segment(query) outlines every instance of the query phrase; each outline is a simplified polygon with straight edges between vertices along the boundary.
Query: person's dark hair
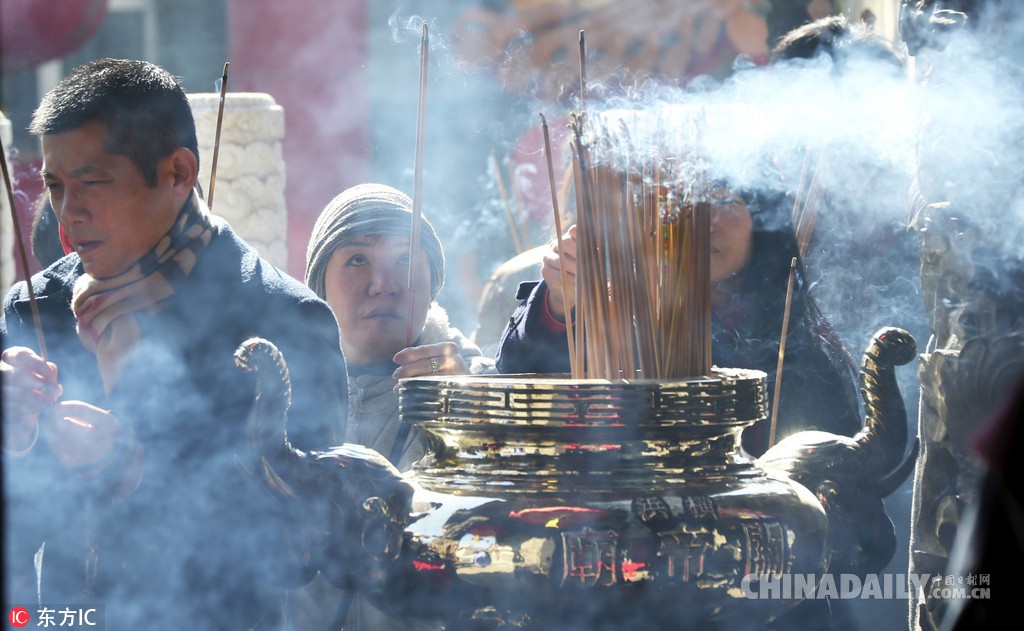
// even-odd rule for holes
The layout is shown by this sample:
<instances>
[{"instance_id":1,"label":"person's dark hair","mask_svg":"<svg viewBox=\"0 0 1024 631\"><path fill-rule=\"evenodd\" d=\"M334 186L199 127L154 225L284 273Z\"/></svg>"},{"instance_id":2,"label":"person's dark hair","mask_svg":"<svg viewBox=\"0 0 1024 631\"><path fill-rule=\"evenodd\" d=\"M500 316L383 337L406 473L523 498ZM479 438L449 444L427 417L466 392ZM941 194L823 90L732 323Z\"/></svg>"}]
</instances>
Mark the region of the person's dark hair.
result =
<instances>
[{"instance_id":1,"label":"person's dark hair","mask_svg":"<svg viewBox=\"0 0 1024 631\"><path fill-rule=\"evenodd\" d=\"M744 269L741 293L748 312L743 337L750 340L778 339L781 333L790 267L793 258L797 258L791 314L795 318L801 318L806 329L841 370L856 372L856 365L837 334L811 294L807 274L797 241L791 215L793 200L786 192L785 183L775 171L769 168L761 172L758 180L741 182L729 176L713 178L714 185L726 187L745 200L752 219L752 238L750 259Z\"/></svg>"},{"instance_id":2,"label":"person's dark hair","mask_svg":"<svg viewBox=\"0 0 1024 631\"><path fill-rule=\"evenodd\" d=\"M108 153L126 156L136 165L149 185L156 184L156 167L161 160L177 148L184 147L193 152L198 164L199 156L194 118L187 95L175 78L164 69L145 61L113 59L101 59L77 67L44 97L34 113L28 129L34 135L39 136L72 131L94 120L107 126L104 148Z\"/></svg>"},{"instance_id":3,"label":"person's dark hair","mask_svg":"<svg viewBox=\"0 0 1024 631\"><path fill-rule=\"evenodd\" d=\"M802 317L804 324L834 364L847 374L856 375L856 364L831 324L811 294L807 274L789 215L792 205L790 199L783 194L760 191L753 193L745 190L742 194L750 206L754 223L750 260L745 268L742 292L749 297L749 303L758 313L747 321L758 329L745 332L752 339L774 339L781 335L790 268L793 257L797 260L791 309L792 317Z\"/></svg>"},{"instance_id":4,"label":"person's dark hair","mask_svg":"<svg viewBox=\"0 0 1024 631\"><path fill-rule=\"evenodd\" d=\"M58 221L49 200L49 195L45 192L39 196L34 204L34 212L31 236L31 245L32 253L44 269L66 255L60 240Z\"/></svg>"},{"instance_id":5,"label":"person's dark hair","mask_svg":"<svg viewBox=\"0 0 1024 631\"><path fill-rule=\"evenodd\" d=\"M858 24L850 24L844 15L832 15L797 27L783 35L771 51L771 60L772 64L787 60L812 59L820 55L828 55L837 66L841 66L853 59L881 61L892 64L894 69L902 68L902 61L892 46L888 41Z\"/></svg>"}]
</instances>

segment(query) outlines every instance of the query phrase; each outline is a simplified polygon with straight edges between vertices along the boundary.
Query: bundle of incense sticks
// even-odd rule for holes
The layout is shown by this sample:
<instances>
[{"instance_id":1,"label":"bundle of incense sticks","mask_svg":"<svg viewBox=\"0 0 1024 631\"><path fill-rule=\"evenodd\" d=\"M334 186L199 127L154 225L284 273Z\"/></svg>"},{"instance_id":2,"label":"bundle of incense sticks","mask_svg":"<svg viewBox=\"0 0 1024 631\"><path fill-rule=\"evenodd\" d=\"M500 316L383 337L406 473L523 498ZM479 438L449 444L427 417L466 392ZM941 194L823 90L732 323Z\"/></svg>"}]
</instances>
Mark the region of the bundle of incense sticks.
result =
<instances>
[{"instance_id":1,"label":"bundle of incense sticks","mask_svg":"<svg viewBox=\"0 0 1024 631\"><path fill-rule=\"evenodd\" d=\"M711 368L710 208L699 141L702 118L699 112L683 125L660 114L618 113L611 115L580 114L572 116L572 145L577 211L576 343L573 373L574 378L631 379L681 379L708 375ZM649 138L662 146L651 148Z\"/></svg>"}]
</instances>

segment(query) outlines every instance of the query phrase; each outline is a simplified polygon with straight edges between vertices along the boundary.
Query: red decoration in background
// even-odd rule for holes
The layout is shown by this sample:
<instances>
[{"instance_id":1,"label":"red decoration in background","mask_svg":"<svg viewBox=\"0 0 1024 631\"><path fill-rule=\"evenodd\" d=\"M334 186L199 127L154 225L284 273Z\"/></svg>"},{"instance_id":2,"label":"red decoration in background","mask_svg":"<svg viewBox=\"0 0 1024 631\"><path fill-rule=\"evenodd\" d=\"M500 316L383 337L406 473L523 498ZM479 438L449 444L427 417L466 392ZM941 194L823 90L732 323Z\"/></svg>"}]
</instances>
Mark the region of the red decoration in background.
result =
<instances>
[{"instance_id":1,"label":"red decoration in background","mask_svg":"<svg viewBox=\"0 0 1024 631\"><path fill-rule=\"evenodd\" d=\"M306 247L314 224L322 209L338 192L369 178L370 124L367 67L369 52L366 27L369 3L361 0L303 0L302 4L276 0L228 0L228 36L233 91L269 92L284 110L286 135L282 145L287 170L286 203L288 210L288 273L300 279L304 277Z\"/></svg>"},{"instance_id":2,"label":"red decoration in background","mask_svg":"<svg viewBox=\"0 0 1024 631\"><path fill-rule=\"evenodd\" d=\"M536 123L523 133L509 157L509 194L512 198L514 211L524 215L529 225L553 226L553 213L541 124ZM556 186L561 186L567 170L570 154L568 142L569 134L568 119L556 119L549 122L549 132L552 148L552 160L555 173ZM528 248L539 244L529 243ZM554 237L553 231L546 238ZM561 207L560 211L565 212L567 208Z\"/></svg>"},{"instance_id":3,"label":"red decoration in background","mask_svg":"<svg viewBox=\"0 0 1024 631\"><path fill-rule=\"evenodd\" d=\"M631 85L652 75L664 82L684 84L698 74L727 75L737 55L742 54L762 64L769 54L766 14L769 6L764 0L704 0L700 2L666 2L659 0L511 0L511 10L498 11L479 3L460 13L454 31L459 59L470 67L490 68L509 92L528 92L535 96L576 106L579 80L578 32L586 31L587 73L592 91L598 84Z\"/></svg>"},{"instance_id":4,"label":"red decoration in background","mask_svg":"<svg viewBox=\"0 0 1024 631\"><path fill-rule=\"evenodd\" d=\"M59 4L51 0L1 0L0 5L0 56L3 73L21 72L48 60L62 57L77 49L94 35L106 16L108 0L60 0Z\"/></svg>"},{"instance_id":5,"label":"red decoration in background","mask_svg":"<svg viewBox=\"0 0 1024 631\"><path fill-rule=\"evenodd\" d=\"M31 250L31 236L34 217L34 209L35 201L42 192L43 188L40 176L40 160L26 161L21 160L19 156L13 156L10 161L13 195L22 239L24 240L30 273L34 274L42 269L42 266ZM15 265L14 282L24 280L25 276L20 262ZM18 245L13 244L11 252L16 254ZM15 254L11 256L10 261L19 261ZM7 0L0 0L0 4L6 4Z\"/></svg>"}]
</instances>

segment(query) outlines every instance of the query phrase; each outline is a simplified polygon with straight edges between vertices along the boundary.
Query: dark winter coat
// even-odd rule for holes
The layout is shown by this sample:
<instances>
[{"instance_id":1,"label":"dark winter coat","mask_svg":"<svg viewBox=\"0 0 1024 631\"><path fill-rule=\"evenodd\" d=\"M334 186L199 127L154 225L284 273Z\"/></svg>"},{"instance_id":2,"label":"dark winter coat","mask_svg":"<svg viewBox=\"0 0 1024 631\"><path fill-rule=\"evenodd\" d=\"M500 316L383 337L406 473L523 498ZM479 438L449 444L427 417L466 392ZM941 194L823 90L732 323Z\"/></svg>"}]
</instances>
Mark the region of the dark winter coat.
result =
<instances>
[{"instance_id":1,"label":"dark winter coat","mask_svg":"<svg viewBox=\"0 0 1024 631\"><path fill-rule=\"evenodd\" d=\"M32 555L45 541L40 601L53 604L80 602L105 604L106 629L248 628L274 618L276 588L302 580L285 574L296 567L286 550L287 521L255 481L246 443L246 419L255 393L250 378L233 365L234 349L249 336L262 336L278 346L289 366L293 389L287 434L295 447L322 449L341 440L347 415L346 368L336 322L328 306L303 285L264 261L223 222L216 223L216 235L200 255L194 271L177 286L165 309L153 318L139 318L142 341L126 359L120 380L106 398L94 356L79 342L70 305L74 281L84 272L77 254L68 255L32 278L50 361L57 364L64 400L81 400L110 410L124 425L131 425L144 452L144 478L136 491L125 498L111 500L110 484L125 468L125 455L98 478L82 479L56 461L42 438L27 457L5 459L5 513L10 516L4 569L11 588L28 587L20 595L35 603L35 587L32 583ZM8 293L0 325L4 346L37 346L26 286L22 281Z\"/></svg>"}]
</instances>

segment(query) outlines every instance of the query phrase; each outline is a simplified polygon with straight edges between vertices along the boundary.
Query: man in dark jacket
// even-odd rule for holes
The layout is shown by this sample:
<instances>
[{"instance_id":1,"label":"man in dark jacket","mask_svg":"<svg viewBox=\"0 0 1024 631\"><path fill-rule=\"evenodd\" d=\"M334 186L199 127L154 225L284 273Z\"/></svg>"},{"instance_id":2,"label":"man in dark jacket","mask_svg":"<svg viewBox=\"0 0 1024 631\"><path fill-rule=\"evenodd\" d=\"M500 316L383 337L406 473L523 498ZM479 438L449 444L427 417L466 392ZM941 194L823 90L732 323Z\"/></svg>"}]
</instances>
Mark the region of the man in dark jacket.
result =
<instances>
[{"instance_id":1,"label":"man in dark jacket","mask_svg":"<svg viewBox=\"0 0 1024 631\"><path fill-rule=\"evenodd\" d=\"M299 449L322 449L336 442L343 433L347 408L346 373L335 320L328 307L303 285L274 268L208 210L197 191L198 153L194 122L185 92L168 72L143 61L101 60L76 69L42 100L29 129L41 139L44 180L65 241L74 251L31 279L33 293L23 281L8 294L0 321L4 403L5 601L39 605L103 604L106 629L266 628L277 623L280 589L303 582L302 561L292 553L290 512L265 494L257 455L249 452L246 419L253 402L254 386L233 364L234 349L252 335L269 339L285 356L293 385L288 440ZM31 302L34 296L42 335L38 335Z\"/></svg>"}]
</instances>

